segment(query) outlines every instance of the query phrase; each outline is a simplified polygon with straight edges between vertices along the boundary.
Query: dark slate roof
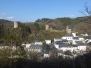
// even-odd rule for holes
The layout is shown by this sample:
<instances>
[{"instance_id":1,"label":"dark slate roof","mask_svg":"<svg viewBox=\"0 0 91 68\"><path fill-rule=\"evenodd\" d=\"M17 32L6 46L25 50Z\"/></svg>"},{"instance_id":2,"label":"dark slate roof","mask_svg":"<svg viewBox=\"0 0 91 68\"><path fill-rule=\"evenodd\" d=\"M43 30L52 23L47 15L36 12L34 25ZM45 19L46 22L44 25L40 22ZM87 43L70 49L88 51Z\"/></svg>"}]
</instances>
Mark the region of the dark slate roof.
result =
<instances>
[{"instance_id":1,"label":"dark slate roof","mask_svg":"<svg viewBox=\"0 0 91 68\"><path fill-rule=\"evenodd\" d=\"M74 41L78 44L82 44L82 41Z\"/></svg>"},{"instance_id":2,"label":"dark slate roof","mask_svg":"<svg viewBox=\"0 0 91 68\"><path fill-rule=\"evenodd\" d=\"M47 51L44 51L44 54L49 54L49 51L45 50Z\"/></svg>"},{"instance_id":3,"label":"dark slate roof","mask_svg":"<svg viewBox=\"0 0 91 68\"><path fill-rule=\"evenodd\" d=\"M63 43L59 45L59 49L61 47L68 47L68 44L65 44Z\"/></svg>"},{"instance_id":4,"label":"dark slate roof","mask_svg":"<svg viewBox=\"0 0 91 68\"><path fill-rule=\"evenodd\" d=\"M50 45L50 50L54 51L57 50L55 47L56 46Z\"/></svg>"},{"instance_id":5,"label":"dark slate roof","mask_svg":"<svg viewBox=\"0 0 91 68\"><path fill-rule=\"evenodd\" d=\"M76 41L76 42L78 46L82 46L87 45L81 41Z\"/></svg>"},{"instance_id":6,"label":"dark slate roof","mask_svg":"<svg viewBox=\"0 0 91 68\"><path fill-rule=\"evenodd\" d=\"M32 45L29 47L35 47L33 48L37 47L42 48L42 45Z\"/></svg>"},{"instance_id":7,"label":"dark slate roof","mask_svg":"<svg viewBox=\"0 0 91 68\"><path fill-rule=\"evenodd\" d=\"M65 34L65 37L73 37L73 35L71 34Z\"/></svg>"},{"instance_id":8,"label":"dark slate roof","mask_svg":"<svg viewBox=\"0 0 91 68\"><path fill-rule=\"evenodd\" d=\"M65 39L63 40L61 41L63 42L67 42L69 41Z\"/></svg>"},{"instance_id":9,"label":"dark slate roof","mask_svg":"<svg viewBox=\"0 0 91 68\"><path fill-rule=\"evenodd\" d=\"M91 39L91 36L86 36L85 39Z\"/></svg>"},{"instance_id":10,"label":"dark slate roof","mask_svg":"<svg viewBox=\"0 0 91 68\"><path fill-rule=\"evenodd\" d=\"M74 37L72 38L78 40L80 38L76 37Z\"/></svg>"},{"instance_id":11,"label":"dark slate roof","mask_svg":"<svg viewBox=\"0 0 91 68\"><path fill-rule=\"evenodd\" d=\"M77 47L79 45L72 45L73 47Z\"/></svg>"},{"instance_id":12,"label":"dark slate roof","mask_svg":"<svg viewBox=\"0 0 91 68\"><path fill-rule=\"evenodd\" d=\"M79 38L84 38L84 36L79 36Z\"/></svg>"},{"instance_id":13,"label":"dark slate roof","mask_svg":"<svg viewBox=\"0 0 91 68\"><path fill-rule=\"evenodd\" d=\"M56 41L55 44L62 44L64 42L60 41Z\"/></svg>"}]
</instances>

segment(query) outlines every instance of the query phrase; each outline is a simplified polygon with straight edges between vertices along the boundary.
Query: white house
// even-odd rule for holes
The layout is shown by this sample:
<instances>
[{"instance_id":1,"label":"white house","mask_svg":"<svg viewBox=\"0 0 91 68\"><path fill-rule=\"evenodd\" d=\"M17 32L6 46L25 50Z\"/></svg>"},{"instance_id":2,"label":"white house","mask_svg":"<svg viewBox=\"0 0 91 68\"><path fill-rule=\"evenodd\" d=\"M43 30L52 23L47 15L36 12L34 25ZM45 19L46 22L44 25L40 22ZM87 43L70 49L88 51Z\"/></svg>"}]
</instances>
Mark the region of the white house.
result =
<instances>
[{"instance_id":1,"label":"white house","mask_svg":"<svg viewBox=\"0 0 91 68\"><path fill-rule=\"evenodd\" d=\"M57 48L59 48L59 44L63 43L62 42L62 39L60 38L54 38L54 46Z\"/></svg>"},{"instance_id":2,"label":"white house","mask_svg":"<svg viewBox=\"0 0 91 68\"><path fill-rule=\"evenodd\" d=\"M61 41L66 44L69 44L68 40L64 39Z\"/></svg>"},{"instance_id":3,"label":"white house","mask_svg":"<svg viewBox=\"0 0 91 68\"><path fill-rule=\"evenodd\" d=\"M54 41L62 41L62 39L60 38L54 38Z\"/></svg>"},{"instance_id":4,"label":"white house","mask_svg":"<svg viewBox=\"0 0 91 68\"><path fill-rule=\"evenodd\" d=\"M88 44L89 43L91 42L91 36L87 36L86 39Z\"/></svg>"},{"instance_id":5,"label":"white house","mask_svg":"<svg viewBox=\"0 0 91 68\"><path fill-rule=\"evenodd\" d=\"M46 51L44 54L44 58L49 58L50 56L49 52Z\"/></svg>"},{"instance_id":6,"label":"white house","mask_svg":"<svg viewBox=\"0 0 91 68\"><path fill-rule=\"evenodd\" d=\"M76 34L76 32L72 32L73 37L77 37Z\"/></svg>"},{"instance_id":7,"label":"white house","mask_svg":"<svg viewBox=\"0 0 91 68\"><path fill-rule=\"evenodd\" d=\"M81 41L85 41L84 37L83 36L79 36L79 40Z\"/></svg>"},{"instance_id":8,"label":"white house","mask_svg":"<svg viewBox=\"0 0 91 68\"><path fill-rule=\"evenodd\" d=\"M42 45L44 44L40 41L35 41L35 45Z\"/></svg>"},{"instance_id":9,"label":"white house","mask_svg":"<svg viewBox=\"0 0 91 68\"><path fill-rule=\"evenodd\" d=\"M73 45L77 45L76 41L80 41L78 37L73 37L72 43Z\"/></svg>"},{"instance_id":10,"label":"white house","mask_svg":"<svg viewBox=\"0 0 91 68\"><path fill-rule=\"evenodd\" d=\"M86 51L86 45L78 45L78 49L82 51Z\"/></svg>"},{"instance_id":11,"label":"white house","mask_svg":"<svg viewBox=\"0 0 91 68\"><path fill-rule=\"evenodd\" d=\"M27 43L29 42L25 43L20 44L26 48L29 48L31 45L31 43Z\"/></svg>"},{"instance_id":12,"label":"white house","mask_svg":"<svg viewBox=\"0 0 91 68\"><path fill-rule=\"evenodd\" d=\"M46 44L51 44L51 40L49 39L47 39L45 40Z\"/></svg>"},{"instance_id":13,"label":"white house","mask_svg":"<svg viewBox=\"0 0 91 68\"><path fill-rule=\"evenodd\" d=\"M85 51L86 51L86 47L88 46L81 41L76 41L78 48L78 50Z\"/></svg>"},{"instance_id":14,"label":"white house","mask_svg":"<svg viewBox=\"0 0 91 68\"><path fill-rule=\"evenodd\" d=\"M73 45L64 44L60 44L58 50L66 51L69 50L72 52L74 52L72 51L78 47L74 47Z\"/></svg>"},{"instance_id":15,"label":"white house","mask_svg":"<svg viewBox=\"0 0 91 68\"><path fill-rule=\"evenodd\" d=\"M73 40L73 35L71 34L66 34L66 35L62 37L62 39L71 40Z\"/></svg>"},{"instance_id":16,"label":"white house","mask_svg":"<svg viewBox=\"0 0 91 68\"><path fill-rule=\"evenodd\" d=\"M28 48L28 51L33 51L34 52L41 53L42 45L39 45L31 44L30 48Z\"/></svg>"}]
</instances>

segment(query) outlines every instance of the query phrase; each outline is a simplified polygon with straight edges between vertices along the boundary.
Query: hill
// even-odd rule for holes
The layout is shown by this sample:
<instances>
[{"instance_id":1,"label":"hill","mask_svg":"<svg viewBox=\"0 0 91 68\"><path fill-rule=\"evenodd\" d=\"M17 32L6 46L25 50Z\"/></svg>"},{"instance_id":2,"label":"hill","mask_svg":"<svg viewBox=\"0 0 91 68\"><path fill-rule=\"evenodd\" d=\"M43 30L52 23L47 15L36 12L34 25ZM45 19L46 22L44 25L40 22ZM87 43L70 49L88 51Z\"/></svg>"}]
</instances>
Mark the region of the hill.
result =
<instances>
[{"instance_id":1,"label":"hill","mask_svg":"<svg viewBox=\"0 0 91 68\"><path fill-rule=\"evenodd\" d=\"M89 23L86 22L88 21L87 17L80 17L74 18L65 17L61 18L57 18L53 19L44 18L36 20L35 23L38 23L40 25L44 25L45 27L46 24L51 25L49 26L55 30L56 29L57 30L61 30L65 29L67 25L73 30L75 28L76 31L80 33L84 33L85 32L90 33L90 30L88 29L89 27ZM79 27L82 26L83 28ZM84 28L84 27L85 27L86 28ZM81 31L80 32L80 30L81 30Z\"/></svg>"},{"instance_id":2,"label":"hill","mask_svg":"<svg viewBox=\"0 0 91 68\"><path fill-rule=\"evenodd\" d=\"M6 20L4 19L0 19L0 24L8 25L9 24L13 24L13 21Z\"/></svg>"}]
</instances>

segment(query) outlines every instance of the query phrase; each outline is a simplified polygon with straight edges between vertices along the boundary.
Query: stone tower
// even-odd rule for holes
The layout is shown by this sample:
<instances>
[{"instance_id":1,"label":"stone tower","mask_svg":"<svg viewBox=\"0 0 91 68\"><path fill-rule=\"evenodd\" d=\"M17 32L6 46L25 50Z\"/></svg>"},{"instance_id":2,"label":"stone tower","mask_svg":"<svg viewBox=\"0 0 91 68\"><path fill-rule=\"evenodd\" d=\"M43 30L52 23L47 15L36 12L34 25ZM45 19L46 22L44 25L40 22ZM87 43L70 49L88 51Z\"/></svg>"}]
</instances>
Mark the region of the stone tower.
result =
<instances>
[{"instance_id":1,"label":"stone tower","mask_svg":"<svg viewBox=\"0 0 91 68\"><path fill-rule=\"evenodd\" d=\"M45 29L48 30L49 30L49 25L46 25Z\"/></svg>"},{"instance_id":2,"label":"stone tower","mask_svg":"<svg viewBox=\"0 0 91 68\"><path fill-rule=\"evenodd\" d=\"M67 24L66 31L68 34L71 34L71 30L68 26Z\"/></svg>"},{"instance_id":3,"label":"stone tower","mask_svg":"<svg viewBox=\"0 0 91 68\"><path fill-rule=\"evenodd\" d=\"M15 21L14 24L14 28L18 28L18 22Z\"/></svg>"}]
</instances>

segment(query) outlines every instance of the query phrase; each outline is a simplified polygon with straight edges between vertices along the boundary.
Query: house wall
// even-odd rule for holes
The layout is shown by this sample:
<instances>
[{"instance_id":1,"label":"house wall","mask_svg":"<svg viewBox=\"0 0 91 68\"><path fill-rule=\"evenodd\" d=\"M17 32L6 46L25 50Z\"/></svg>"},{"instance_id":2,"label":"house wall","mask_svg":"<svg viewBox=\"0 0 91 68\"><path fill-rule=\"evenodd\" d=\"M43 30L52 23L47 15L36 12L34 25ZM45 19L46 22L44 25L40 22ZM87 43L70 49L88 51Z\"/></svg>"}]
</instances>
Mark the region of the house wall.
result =
<instances>
[{"instance_id":1,"label":"house wall","mask_svg":"<svg viewBox=\"0 0 91 68\"><path fill-rule=\"evenodd\" d=\"M42 45L44 43L40 42L35 42L35 45Z\"/></svg>"},{"instance_id":2,"label":"house wall","mask_svg":"<svg viewBox=\"0 0 91 68\"><path fill-rule=\"evenodd\" d=\"M51 56L48 54L44 54L44 58L47 58Z\"/></svg>"},{"instance_id":3,"label":"house wall","mask_svg":"<svg viewBox=\"0 0 91 68\"><path fill-rule=\"evenodd\" d=\"M51 44L51 40L45 40L46 44Z\"/></svg>"},{"instance_id":4,"label":"house wall","mask_svg":"<svg viewBox=\"0 0 91 68\"><path fill-rule=\"evenodd\" d=\"M74 40L73 39L72 37L64 37L66 36L62 37L62 39L70 40Z\"/></svg>"},{"instance_id":5,"label":"house wall","mask_svg":"<svg viewBox=\"0 0 91 68\"><path fill-rule=\"evenodd\" d=\"M81 50L86 51L86 46L78 46L78 49Z\"/></svg>"},{"instance_id":6,"label":"house wall","mask_svg":"<svg viewBox=\"0 0 91 68\"><path fill-rule=\"evenodd\" d=\"M60 45L55 44L54 45L58 50L59 46Z\"/></svg>"},{"instance_id":7,"label":"house wall","mask_svg":"<svg viewBox=\"0 0 91 68\"><path fill-rule=\"evenodd\" d=\"M74 51L72 50L77 50L79 48L77 47L62 47L58 49L61 50L65 51L70 50L72 52Z\"/></svg>"},{"instance_id":8,"label":"house wall","mask_svg":"<svg viewBox=\"0 0 91 68\"><path fill-rule=\"evenodd\" d=\"M27 44L25 45L27 49L28 48L32 45L30 44Z\"/></svg>"},{"instance_id":9,"label":"house wall","mask_svg":"<svg viewBox=\"0 0 91 68\"><path fill-rule=\"evenodd\" d=\"M28 51L31 51L39 53L41 52L41 49L36 49L30 48L32 49L28 49Z\"/></svg>"},{"instance_id":10,"label":"house wall","mask_svg":"<svg viewBox=\"0 0 91 68\"><path fill-rule=\"evenodd\" d=\"M91 39L88 39L88 43L91 42Z\"/></svg>"},{"instance_id":11,"label":"house wall","mask_svg":"<svg viewBox=\"0 0 91 68\"><path fill-rule=\"evenodd\" d=\"M84 38L79 38L80 41L84 41Z\"/></svg>"},{"instance_id":12,"label":"house wall","mask_svg":"<svg viewBox=\"0 0 91 68\"><path fill-rule=\"evenodd\" d=\"M60 50L65 51L69 48L65 47L62 47L57 50Z\"/></svg>"}]
</instances>

